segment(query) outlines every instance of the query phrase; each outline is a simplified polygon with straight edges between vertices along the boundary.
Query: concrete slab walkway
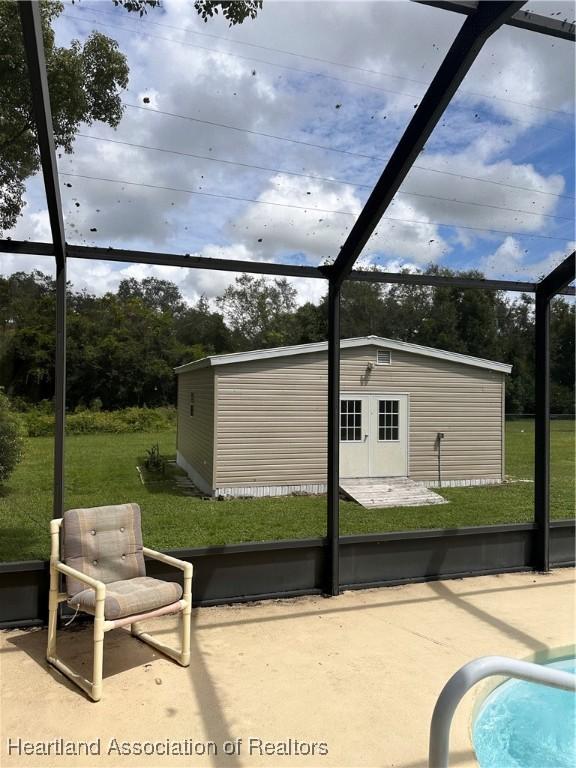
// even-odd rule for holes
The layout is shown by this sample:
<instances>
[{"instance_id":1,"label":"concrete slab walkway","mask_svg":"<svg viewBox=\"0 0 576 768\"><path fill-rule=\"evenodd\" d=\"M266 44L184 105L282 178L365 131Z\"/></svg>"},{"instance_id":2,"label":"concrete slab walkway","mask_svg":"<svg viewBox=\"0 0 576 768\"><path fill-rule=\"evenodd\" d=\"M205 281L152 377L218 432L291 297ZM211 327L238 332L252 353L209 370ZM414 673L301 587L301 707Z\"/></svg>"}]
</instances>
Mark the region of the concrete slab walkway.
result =
<instances>
[{"instance_id":1,"label":"concrete slab walkway","mask_svg":"<svg viewBox=\"0 0 576 768\"><path fill-rule=\"evenodd\" d=\"M53 767L65 766L137 766L141 768L172 766L374 766L380 768L426 768L428 730L435 699L449 676L466 661L485 654L502 654L524 659L566 645L574 640L575 604L574 571L564 568L548 575L522 573L346 593L335 599L310 598L194 610L192 665L184 670L130 637L126 630L115 630L106 637L103 700L95 705L59 674L47 668L44 661L46 630L1 632L0 766ZM451 766L471 766L476 763L468 733L472 705L479 692L469 693L454 719ZM90 628L72 628L63 632L62 655L90 670ZM100 754L58 755L24 754L25 744L79 745L83 740ZM162 635L171 634L176 623L168 618L150 626ZM146 744L157 743L151 755L134 754ZM240 753L226 755L225 750L241 739ZM161 754L178 747L189 755Z\"/></svg>"}]
</instances>

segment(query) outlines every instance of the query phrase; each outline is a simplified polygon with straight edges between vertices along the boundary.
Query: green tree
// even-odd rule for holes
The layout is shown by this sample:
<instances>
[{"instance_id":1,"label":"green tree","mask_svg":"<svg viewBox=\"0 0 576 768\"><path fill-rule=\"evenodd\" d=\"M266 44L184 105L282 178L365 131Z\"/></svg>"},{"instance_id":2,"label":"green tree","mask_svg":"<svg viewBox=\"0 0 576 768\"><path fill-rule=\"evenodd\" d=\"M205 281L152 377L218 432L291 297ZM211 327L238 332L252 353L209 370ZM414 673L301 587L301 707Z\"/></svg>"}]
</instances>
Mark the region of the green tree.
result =
<instances>
[{"instance_id":1,"label":"green tree","mask_svg":"<svg viewBox=\"0 0 576 768\"><path fill-rule=\"evenodd\" d=\"M116 42L99 32L92 32L83 44L74 40L69 48L56 46L52 24L64 9L63 3L41 0L40 9L52 110L55 144L67 153L71 152L74 138L81 123L104 122L113 127L118 125L122 115L121 92L128 84L128 65ZM2 97L0 111L0 231L14 226L23 206L23 195L26 179L40 168L29 81L16 2L2 2L0 6L0 82L2 86Z\"/></svg>"},{"instance_id":2,"label":"green tree","mask_svg":"<svg viewBox=\"0 0 576 768\"><path fill-rule=\"evenodd\" d=\"M258 12L262 7L262 0L195 0L194 5L195 9L202 18L206 22L221 11L222 17L229 21L229 26L240 24L247 18L255 19ZM113 0L114 5L123 7L130 12L137 12L141 16L147 13L147 9L156 7L161 5L161 0Z\"/></svg>"},{"instance_id":3,"label":"green tree","mask_svg":"<svg viewBox=\"0 0 576 768\"><path fill-rule=\"evenodd\" d=\"M225 353L234 349L230 331L224 321L223 317L220 313L212 311L206 296L202 296L195 306L187 308L181 312L176 320L176 333L179 342L190 349L192 355L189 359L198 359L208 355Z\"/></svg>"},{"instance_id":4,"label":"green tree","mask_svg":"<svg viewBox=\"0 0 576 768\"><path fill-rule=\"evenodd\" d=\"M383 317L382 288L380 283L357 282L351 281L344 283L341 294L341 337L356 337L364 335L381 333Z\"/></svg>"},{"instance_id":5,"label":"green tree","mask_svg":"<svg viewBox=\"0 0 576 768\"><path fill-rule=\"evenodd\" d=\"M498 348L498 331L496 319L496 292L452 287L434 287L431 292L431 302L421 338L422 343L455 352L465 353L480 357L489 358L497 356ZM457 272L437 265L430 265L425 269L425 274L446 277L459 277L473 279L482 279L484 274L475 270Z\"/></svg>"},{"instance_id":6,"label":"green tree","mask_svg":"<svg viewBox=\"0 0 576 768\"><path fill-rule=\"evenodd\" d=\"M173 403L175 390L174 366L212 354L280 345L308 343L327 339L326 295L318 304L295 305L295 291L287 280L272 280L242 275L216 301L219 311L213 310L205 296L193 306L186 306L176 285L156 278L122 281L117 293L99 297L68 288L68 351L67 398L69 410L99 402L107 409L142 404L153 405ZM506 381L506 408L509 413L534 413L534 300L526 294L512 300L502 294L471 289L437 288L405 285L345 284L342 304L343 336L377 335L480 356L513 364L512 374ZM53 398L55 289L53 279L39 272L0 277L0 383L11 396L34 402ZM574 304L560 297L553 302L551 312L551 405L553 412L574 412Z\"/></svg>"},{"instance_id":7,"label":"green tree","mask_svg":"<svg viewBox=\"0 0 576 768\"><path fill-rule=\"evenodd\" d=\"M0 391L0 483L5 482L8 478L21 458L23 446L22 428L18 416L12 411L9 399Z\"/></svg>"},{"instance_id":8,"label":"green tree","mask_svg":"<svg viewBox=\"0 0 576 768\"><path fill-rule=\"evenodd\" d=\"M486 359L497 359L499 354L498 319L497 309L499 297L497 292L477 289L468 289L457 292L460 294L457 301L458 315L458 331L467 354ZM479 273L467 273L471 276L477 277Z\"/></svg>"},{"instance_id":9,"label":"green tree","mask_svg":"<svg viewBox=\"0 0 576 768\"><path fill-rule=\"evenodd\" d=\"M151 309L159 313L170 313L175 316L180 314L184 311L185 305L178 287L170 281L148 276L140 281L134 278L128 278L121 281L117 290L118 297L122 299L139 298Z\"/></svg>"},{"instance_id":10,"label":"green tree","mask_svg":"<svg viewBox=\"0 0 576 768\"><path fill-rule=\"evenodd\" d=\"M428 314L423 317L419 335L419 343L445 350L456 352L466 352L466 345L460 334L459 321L458 292L451 288L435 287L432 291L432 297L429 307Z\"/></svg>"},{"instance_id":11,"label":"green tree","mask_svg":"<svg viewBox=\"0 0 576 768\"><path fill-rule=\"evenodd\" d=\"M262 0L195 0L194 5L195 8L206 23L209 19L221 11L222 16L229 22L229 26L240 24L247 18L255 19L263 4Z\"/></svg>"},{"instance_id":12,"label":"green tree","mask_svg":"<svg viewBox=\"0 0 576 768\"><path fill-rule=\"evenodd\" d=\"M379 332L382 336L412 343L427 343L423 335L423 323L430 315L434 293L432 288L424 286L395 284L390 286L383 296L383 311L382 322Z\"/></svg>"},{"instance_id":13,"label":"green tree","mask_svg":"<svg viewBox=\"0 0 576 768\"><path fill-rule=\"evenodd\" d=\"M506 413L534 413L534 302L532 297L527 294L521 294L519 298L507 303L503 301L499 309L500 361L512 364L512 374L506 382Z\"/></svg>"},{"instance_id":14,"label":"green tree","mask_svg":"<svg viewBox=\"0 0 576 768\"><path fill-rule=\"evenodd\" d=\"M174 368L187 357L186 349L177 342L173 316L169 313L159 313L139 297L125 299L113 294L108 294L101 298L84 296L81 303L72 300L68 318L68 353L67 376L68 403L71 408L81 404L87 405L98 398L106 410L135 405L155 406L174 402L175 386Z\"/></svg>"},{"instance_id":15,"label":"green tree","mask_svg":"<svg viewBox=\"0 0 576 768\"><path fill-rule=\"evenodd\" d=\"M556 413L574 413L575 408L574 387L575 357L575 303L568 303L565 299L558 297L551 302L550 337L551 410Z\"/></svg>"},{"instance_id":16,"label":"green tree","mask_svg":"<svg viewBox=\"0 0 576 768\"><path fill-rule=\"evenodd\" d=\"M55 295L54 280L39 272L28 273L15 273L7 278L0 278L0 294L4 298L0 305L0 382L9 394L16 394L37 401L53 397L53 389L55 333L54 329Z\"/></svg>"},{"instance_id":17,"label":"green tree","mask_svg":"<svg viewBox=\"0 0 576 768\"><path fill-rule=\"evenodd\" d=\"M298 307L291 317L291 328L289 344L303 344L315 342L325 341L328 333L327 312L327 297L325 296L318 305L308 302Z\"/></svg>"},{"instance_id":18,"label":"green tree","mask_svg":"<svg viewBox=\"0 0 576 768\"><path fill-rule=\"evenodd\" d=\"M270 280L263 277L259 278L246 274L236 277L235 283L227 288L216 301L228 326L232 329L236 343L239 348L271 347L284 345L290 340L289 320L295 308L296 291L285 278Z\"/></svg>"}]
</instances>

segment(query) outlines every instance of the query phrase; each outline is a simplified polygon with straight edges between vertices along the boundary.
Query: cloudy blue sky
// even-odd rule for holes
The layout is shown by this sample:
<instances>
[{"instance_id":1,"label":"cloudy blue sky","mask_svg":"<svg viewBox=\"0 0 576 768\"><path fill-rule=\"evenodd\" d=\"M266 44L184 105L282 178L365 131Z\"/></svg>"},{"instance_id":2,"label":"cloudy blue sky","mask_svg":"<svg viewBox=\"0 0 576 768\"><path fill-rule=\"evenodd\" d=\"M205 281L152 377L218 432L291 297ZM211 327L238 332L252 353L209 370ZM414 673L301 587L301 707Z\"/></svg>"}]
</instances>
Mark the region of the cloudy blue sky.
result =
<instances>
[{"instance_id":1,"label":"cloudy blue sky","mask_svg":"<svg viewBox=\"0 0 576 768\"><path fill-rule=\"evenodd\" d=\"M286 2L267 0L257 19L230 29L221 18L202 23L189 0L166 0L143 19L115 8L110 0L69 4L56 25L59 44L85 38L94 28L118 40L130 64L130 87L123 95L125 115L117 131L98 124L83 127L72 154L59 159L68 242L255 260L317 265L334 258L465 17L406 1L354 2ZM489 276L534 280L554 267L574 246L574 45L506 26L488 42L363 253L361 262L394 270L433 262L455 268L480 268ZM122 277L154 275L176 281L189 301L220 293L234 275L134 265L70 261L70 277L76 287L99 293L115 288ZM26 213L10 237L48 241L49 227L40 178L29 180ZM51 267L50 259L0 255L0 271ZM574 20L573 2L533 2L526 6L537 12ZM324 287L316 281L295 281L301 300L317 300Z\"/></svg>"}]
</instances>

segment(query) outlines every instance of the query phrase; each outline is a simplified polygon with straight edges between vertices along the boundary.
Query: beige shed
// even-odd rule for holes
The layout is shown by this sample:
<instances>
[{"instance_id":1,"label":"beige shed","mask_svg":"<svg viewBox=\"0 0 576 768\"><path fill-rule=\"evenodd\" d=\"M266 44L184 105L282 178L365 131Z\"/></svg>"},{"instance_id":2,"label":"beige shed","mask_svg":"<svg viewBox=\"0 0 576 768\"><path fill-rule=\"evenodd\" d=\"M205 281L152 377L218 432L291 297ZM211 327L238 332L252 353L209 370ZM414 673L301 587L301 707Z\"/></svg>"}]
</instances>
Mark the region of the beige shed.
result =
<instances>
[{"instance_id":1,"label":"beige shed","mask_svg":"<svg viewBox=\"0 0 576 768\"><path fill-rule=\"evenodd\" d=\"M506 364L374 336L341 340L340 474L342 478L375 478L406 477L427 486L476 485L501 482L504 475L504 407L505 377L512 369ZM327 442L327 342L316 343L207 357L178 367L177 461L203 493L212 495L253 496L282 495L300 491L320 494L326 490Z\"/></svg>"}]
</instances>

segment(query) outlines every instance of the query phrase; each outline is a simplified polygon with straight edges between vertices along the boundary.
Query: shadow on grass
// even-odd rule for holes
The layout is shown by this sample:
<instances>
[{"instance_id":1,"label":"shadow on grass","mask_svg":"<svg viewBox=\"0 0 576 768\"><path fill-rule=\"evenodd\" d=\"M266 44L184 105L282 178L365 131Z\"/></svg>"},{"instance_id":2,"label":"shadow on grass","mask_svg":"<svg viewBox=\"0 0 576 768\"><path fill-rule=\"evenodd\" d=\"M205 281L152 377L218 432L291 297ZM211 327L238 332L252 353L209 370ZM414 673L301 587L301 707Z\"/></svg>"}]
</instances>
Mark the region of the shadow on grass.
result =
<instances>
[{"instance_id":1,"label":"shadow on grass","mask_svg":"<svg viewBox=\"0 0 576 768\"><path fill-rule=\"evenodd\" d=\"M187 484L179 484L177 480L188 481L192 490L197 491L185 472L177 466L173 460L169 460L164 466L162 470L152 471L145 466L145 457L137 457L137 470L141 480L143 488L149 493L153 495L160 494L173 496L177 496L183 498L200 498L200 493L186 493Z\"/></svg>"}]
</instances>

